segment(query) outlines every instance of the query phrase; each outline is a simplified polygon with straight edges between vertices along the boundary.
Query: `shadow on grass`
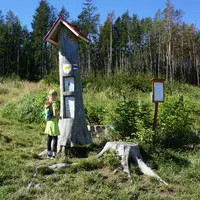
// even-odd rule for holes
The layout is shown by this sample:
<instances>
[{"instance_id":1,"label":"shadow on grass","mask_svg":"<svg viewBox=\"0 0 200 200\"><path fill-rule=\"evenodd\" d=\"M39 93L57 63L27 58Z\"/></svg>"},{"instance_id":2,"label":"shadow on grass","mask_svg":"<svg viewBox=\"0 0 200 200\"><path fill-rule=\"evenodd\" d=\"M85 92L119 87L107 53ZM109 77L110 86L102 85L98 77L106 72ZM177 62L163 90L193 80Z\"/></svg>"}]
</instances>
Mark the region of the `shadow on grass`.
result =
<instances>
[{"instance_id":1,"label":"shadow on grass","mask_svg":"<svg viewBox=\"0 0 200 200\"><path fill-rule=\"evenodd\" d=\"M162 156L162 161L165 162L172 162L181 167L188 167L190 163L187 159L182 157L183 156L177 155L175 155L175 152L166 151L168 152L164 152L160 155Z\"/></svg>"},{"instance_id":2,"label":"shadow on grass","mask_svg":"<svg viewBox=\"0 0 200 200\"><path fill-rule=\"evenodd\" d=\"M142 147L141 149L141 153L144 161L148 163L148 165L154 169L158 169L158 165L161 163L173 163L178 166L187 168L189 166L190 162L178 152L174 151L176 150L164 149L160 149L162 148L156 149L152 150L149 152L145 151Z\"/></svg>"}]
</instances>

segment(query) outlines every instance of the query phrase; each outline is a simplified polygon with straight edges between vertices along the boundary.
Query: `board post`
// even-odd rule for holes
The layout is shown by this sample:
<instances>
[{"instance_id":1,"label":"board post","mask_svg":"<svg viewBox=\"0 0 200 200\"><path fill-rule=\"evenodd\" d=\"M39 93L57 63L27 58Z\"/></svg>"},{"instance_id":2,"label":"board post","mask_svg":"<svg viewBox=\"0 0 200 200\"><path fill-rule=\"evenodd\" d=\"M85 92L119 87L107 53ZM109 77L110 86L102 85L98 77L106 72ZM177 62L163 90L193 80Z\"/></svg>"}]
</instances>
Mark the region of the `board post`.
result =
<instances>
[{"instance_id":1,"label":"board post","mask_svg":"<svg viewBox=\"0 0 200 200\"><path fill-rule=\"evenodd\" d=\"M153 127L153 131L157 130L156 129L157 120L158 112L158 102L155 102L155 109L154 116Z\"/></svg>"}]
</instances>

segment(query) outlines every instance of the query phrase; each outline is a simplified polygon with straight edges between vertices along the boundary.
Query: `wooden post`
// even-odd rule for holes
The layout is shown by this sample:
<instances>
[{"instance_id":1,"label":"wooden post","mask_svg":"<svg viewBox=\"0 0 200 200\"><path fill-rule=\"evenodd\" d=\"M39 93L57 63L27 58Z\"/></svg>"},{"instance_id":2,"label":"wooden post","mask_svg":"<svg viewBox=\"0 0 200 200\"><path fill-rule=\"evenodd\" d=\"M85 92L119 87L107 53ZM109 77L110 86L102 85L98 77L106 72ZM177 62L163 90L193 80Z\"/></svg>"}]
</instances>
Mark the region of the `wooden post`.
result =
<instances>
[{"instance_id":1,"label":"wooden post","mask_svg":"<svg viewBox=\"0 0 200 200\"><path fill-rule=\"evenodd\" d=\"M80 68L79 56L78 45L78 37L86 41L88 40L70 24L60 17L59 17L51 29L46 36L45 40L59 47L59 63L60 85L60 114L62 118L59 122L59 126L61 134L59 140L59 145L67 147L72 147L78 145L92 144L91 136L88 131L83 106L82 87L81 83Z\"/></svg>"},{"instance_id":2,"label":"wooden post","mask_svg":"<svg viewBox=\"0 0 200 200\"><path fill-rule=\"evenodd\" d=\"M153 131L157 130L156 129L157 120L158 110L158 102L155 102L155 111L154 116L153 127Z\"/></svg>"}]
</instances>

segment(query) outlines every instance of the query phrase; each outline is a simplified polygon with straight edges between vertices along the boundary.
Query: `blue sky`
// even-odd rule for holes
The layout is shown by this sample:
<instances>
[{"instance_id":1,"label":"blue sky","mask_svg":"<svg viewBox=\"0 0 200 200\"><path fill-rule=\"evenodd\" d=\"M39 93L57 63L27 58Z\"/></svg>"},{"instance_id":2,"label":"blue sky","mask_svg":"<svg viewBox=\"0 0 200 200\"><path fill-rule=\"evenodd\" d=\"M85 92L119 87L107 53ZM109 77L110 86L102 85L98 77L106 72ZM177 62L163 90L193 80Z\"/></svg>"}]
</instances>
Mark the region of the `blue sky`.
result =
<instances>
[{"instance_id":1,"label":"blue sky","mask_svg":"<svg viewBox=\"0 0 200 200\"><path fill-rule=\"evenodd\" d=\"M128 9L130 14L136 13L140 18L145 17L154 17L155 13L157 12L159 8L162 9L165 7L165 0L93 0L93 2L97 7L100 14L101 25L105 20L108 13L114 11L115 11L116 18L121 15ZM19 18L22 24L23 25L27 25L28 29L31 30L31 26L32 18L35 12L35 10L39 4L39 0L0 0L0 9L4 15L11 9ZM181 9L184 11L184 15L183 20L189 24L193 23L196 24L197 28L200 29L200 0L171 0L176 9ZM58 10L64 5L69 12L72 19L76 19L78 15L82 9L82 4L85 0L48 0L49 4L57 8Z\"/></svg>"}]
</instances>

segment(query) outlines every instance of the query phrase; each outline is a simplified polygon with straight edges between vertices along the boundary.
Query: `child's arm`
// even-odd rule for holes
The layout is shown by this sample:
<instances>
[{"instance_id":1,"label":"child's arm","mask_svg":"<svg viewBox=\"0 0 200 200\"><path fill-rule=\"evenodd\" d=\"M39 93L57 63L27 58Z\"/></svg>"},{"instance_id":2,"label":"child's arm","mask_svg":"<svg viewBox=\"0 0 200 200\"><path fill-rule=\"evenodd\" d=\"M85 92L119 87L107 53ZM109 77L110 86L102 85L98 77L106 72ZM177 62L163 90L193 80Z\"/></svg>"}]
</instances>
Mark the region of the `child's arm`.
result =
<instances>
[{"instance_id":1,"label":"child's arm","mask_svg":"<svg viewBox=\"0 0 200 200\"><path fill-rule=\"evenodd\" d=\"M62 117L58 115L56 103L53 103L52 108L53 106L53 116L57 118L58 119L62 119Z\"/></svg>"}]
</instances>

